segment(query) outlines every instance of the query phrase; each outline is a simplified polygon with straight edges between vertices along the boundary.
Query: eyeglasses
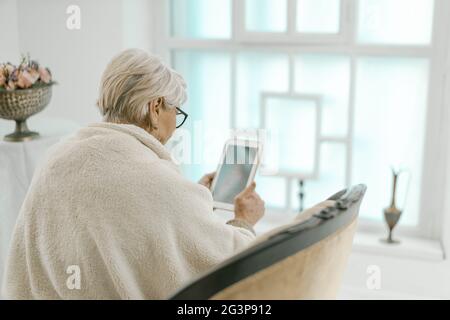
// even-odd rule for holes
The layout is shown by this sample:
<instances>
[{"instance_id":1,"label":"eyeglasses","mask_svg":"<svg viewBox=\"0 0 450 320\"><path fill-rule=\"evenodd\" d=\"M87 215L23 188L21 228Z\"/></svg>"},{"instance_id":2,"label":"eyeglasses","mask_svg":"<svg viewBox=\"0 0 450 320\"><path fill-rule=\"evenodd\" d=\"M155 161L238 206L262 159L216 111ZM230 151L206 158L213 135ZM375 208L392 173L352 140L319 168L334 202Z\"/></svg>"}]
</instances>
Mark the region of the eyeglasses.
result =
<instances>
[{"instance_id":1,"label":"eyeglasses","mask_svg":"<svg viewBox=\"0 0 450 320\"><path fill-rule=\"evenodd\" d=\"M184 112L184 111L177 107L176 108L176 124L177 122L176 128L180 128L185 122L188 117L188 114Z\"/></svg>"}]
</instances>

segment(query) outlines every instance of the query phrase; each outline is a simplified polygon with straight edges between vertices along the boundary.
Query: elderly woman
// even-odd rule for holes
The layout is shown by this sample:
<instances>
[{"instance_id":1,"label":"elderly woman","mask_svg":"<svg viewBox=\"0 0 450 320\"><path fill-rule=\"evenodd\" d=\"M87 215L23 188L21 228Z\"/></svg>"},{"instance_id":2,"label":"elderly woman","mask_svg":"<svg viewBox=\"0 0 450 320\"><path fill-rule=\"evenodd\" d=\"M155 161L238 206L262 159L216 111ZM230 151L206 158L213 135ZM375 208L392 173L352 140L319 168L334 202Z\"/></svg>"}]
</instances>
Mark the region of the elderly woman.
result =
<instances>
[{"instance_id":1,"label":"elderly woman","mask_svg":"<svg viewBox=\"0 0 450 320\"><path fill-rule=\"evenodd\" d=\"M18 218L7 263L3 291L4 297L12 299L127 299L166 298L184 283L244 248L255 238L252 227L264 214L264 203L256 193L254 183L242 192L235 200L235 218L226 224L213 213L213 200L208 188L213 175L206 175L199 184L190 182L183 177L164 146L176 128L176 119L181 111L180 107L186 100L185 83L181 76L165 65L157 58L139 50L127 50L115 57L107 67L102 78L98 106L104 117L104 122L90 125L54 147L43 166L36 172Z\"/></svg>"}]
</instances>

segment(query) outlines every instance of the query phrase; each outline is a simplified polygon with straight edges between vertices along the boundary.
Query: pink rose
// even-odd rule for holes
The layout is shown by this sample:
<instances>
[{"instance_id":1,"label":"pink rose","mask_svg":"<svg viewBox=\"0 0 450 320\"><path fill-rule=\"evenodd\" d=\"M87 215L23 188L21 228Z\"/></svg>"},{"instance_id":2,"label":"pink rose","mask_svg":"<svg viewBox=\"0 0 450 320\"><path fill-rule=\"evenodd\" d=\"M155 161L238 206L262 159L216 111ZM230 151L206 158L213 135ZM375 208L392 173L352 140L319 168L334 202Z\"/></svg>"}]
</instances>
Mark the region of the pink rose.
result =
<instances>
[{"instance_id":1,"label":"pink rose","mask_svg":"<svg viewBox=\"0 0 450 320\"><path fill-rule=\"evenodd\" d=\"M40 79L41 81L47 84L50 83L52 79L50 71L48 69L43 67L39 67L39 71Z\"/></svg>"},{"instance_id":2,"label":"pink rose","mask_svg":"<svg viewBox=\"0 0 450 320\"><path fill-rule=\"evenodd\" d=\"M18 89L25 89L33 87L34 84L39 81L48 84L52 83L52 75L49 69L41 66L35 61L29 60L31 59L24 57L22 61L17 67L10 63L0 63L0 88L5 88L10 91Z\"/></svg>"},{"instance_id":3,"label":"pink rose","mask_svg":"<svg viewBox=\"0 0 450 320\"><path fill-rule=\"evenodd\" d=\"M29 74L31 77L33 85L34 83L39 80L40 75L37 69L29 68L26 69L26 70Z\"/></svg>"},{"instance_id":4,"label":"pink rose","mask_svg":"<svg viewBox=\"0 0 450 320\"><path fill-rule=\"evenodd\" d=\"M31 74L30 73L28 70L21 70L23 71L19 71L17 78L17 85L18 87L23 89L28 88L30 88L35 82L37 80L35 76Z\"/></svg>"}]
</instances>

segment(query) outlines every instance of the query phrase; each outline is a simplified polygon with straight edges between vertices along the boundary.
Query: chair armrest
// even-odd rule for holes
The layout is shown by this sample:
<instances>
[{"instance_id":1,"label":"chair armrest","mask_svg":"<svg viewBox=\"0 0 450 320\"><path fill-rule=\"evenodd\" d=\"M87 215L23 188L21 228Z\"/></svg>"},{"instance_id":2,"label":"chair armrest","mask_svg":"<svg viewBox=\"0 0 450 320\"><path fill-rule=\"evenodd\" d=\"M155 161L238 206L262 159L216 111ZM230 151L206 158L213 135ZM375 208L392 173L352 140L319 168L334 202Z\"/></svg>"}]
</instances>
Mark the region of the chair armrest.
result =
<instances>
[{"instance_id":1,"label":"chair armrest","mask_svg":"<svg viewBox=\"0 0 450 320\"><path fill-rule=\"evenodd\" d=\"M297 215L293 222L300 223L305 221L312 217L313 215L317 214L324 209L330 207L334 207L336 202L337 201L331 200L326 200L324 201L319 203L310 208L307 209L303 211Z\"/></svg>"},{"instance_id":2,"label":"chair armrest","mask_svg":"<svg viewBox=\"0 0 450 320\"><path fill-rule=\"evenodd\" d=\"M268 239L281 231L300 224L310 219L313 215L317 214L324 209L328 207L332 207L335 205L335 201L331 200L326 200L321 202L310 208L303 211L296 216L291 222L275 228L264 233L256 238L252 245L260 243Z\"/></svg>"}]
</instances>

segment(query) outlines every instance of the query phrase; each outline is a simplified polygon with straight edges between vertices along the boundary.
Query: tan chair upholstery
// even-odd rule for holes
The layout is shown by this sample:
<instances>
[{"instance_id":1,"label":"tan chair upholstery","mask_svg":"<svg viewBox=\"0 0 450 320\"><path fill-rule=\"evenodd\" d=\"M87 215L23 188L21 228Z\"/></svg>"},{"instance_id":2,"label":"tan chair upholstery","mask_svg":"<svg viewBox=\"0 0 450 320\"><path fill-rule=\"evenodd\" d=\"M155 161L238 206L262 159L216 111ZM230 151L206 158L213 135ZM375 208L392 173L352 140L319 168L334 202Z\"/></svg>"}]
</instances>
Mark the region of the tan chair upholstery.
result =
<instances>
[{"instance_id":1,"label":"tan chair upholstery","mask_svg":"<svg viewBox=\"0 0 450 320\"><path fill-rule=\"evenodd\" d=\"M254 245L226 261L180 290L171 299L221 299L228 300L243 299L335 299L338 293L351 249L360 205L366 189L362 184L337 193L329 199L336 200L334 207L324 209L305 220L276 230L263 237Z\"/></svg>"}]
</instances>

